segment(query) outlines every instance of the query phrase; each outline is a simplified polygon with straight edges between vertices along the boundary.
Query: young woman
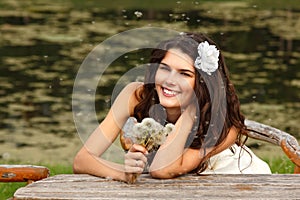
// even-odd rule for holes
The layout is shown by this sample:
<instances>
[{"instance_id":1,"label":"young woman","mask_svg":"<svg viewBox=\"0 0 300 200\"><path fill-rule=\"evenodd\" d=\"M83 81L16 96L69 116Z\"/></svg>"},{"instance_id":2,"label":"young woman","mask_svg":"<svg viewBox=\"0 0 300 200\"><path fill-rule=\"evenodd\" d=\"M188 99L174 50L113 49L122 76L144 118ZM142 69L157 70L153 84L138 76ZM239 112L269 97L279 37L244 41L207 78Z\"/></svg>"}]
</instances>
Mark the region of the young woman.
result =
<instances>
[{"instance_id":1,"label":"young woman","mask_svg":"<svg viewBox=\"0 0 300 200\"><path fill-rule=\"evenodd\" d=\"M106 117L92 134L75 157L73 169L75 173L86 173L102 177L106 177L127 182L136 174L142 173L147 163L149 164L149 172L153 178L171 178L191 172L202 173L271 173L267 164L255 156L244 144L245 140L242 140L242 136L247 134L243 116L240 111L240 104L233 85L230 81L227 69L221 52L213 41L203 34L185 33L170 40L161 42L151 55L150 64L146 72L144 83L136 82L131 83L124 88L118 96ZM129 117L135 117L138 123L149 116L162 124L172 123L176 126L152 157L150 162L147 150L143 146L136 144L130 145L124 157L124 165L110 162L100 157L115 140Z\"/></svg>"}]
</instances>

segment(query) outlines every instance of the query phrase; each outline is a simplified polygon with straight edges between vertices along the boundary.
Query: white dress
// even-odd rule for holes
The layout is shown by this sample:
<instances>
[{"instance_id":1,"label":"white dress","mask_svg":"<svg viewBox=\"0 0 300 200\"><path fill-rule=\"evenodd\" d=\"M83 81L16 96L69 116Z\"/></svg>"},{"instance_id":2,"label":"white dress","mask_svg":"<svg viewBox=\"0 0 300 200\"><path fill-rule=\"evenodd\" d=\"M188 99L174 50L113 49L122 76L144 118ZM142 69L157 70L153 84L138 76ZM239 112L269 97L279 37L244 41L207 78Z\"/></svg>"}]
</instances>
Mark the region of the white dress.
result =
<instances>
[{"instance_id":1,"label":"white dress","mask_svg":"<svg viewBox=\"0 0 300 200\"><path fill-rule=\"evenodd\" d=\"M229 148L215 155L210 158L209 163L207 169L200 173L202 174L271 174L271 171L267 163L262 160L255 155L248 147L244 146L242 148L235 144L232 147L234 151L233 153Z\"/></svg>"}]
</instances>

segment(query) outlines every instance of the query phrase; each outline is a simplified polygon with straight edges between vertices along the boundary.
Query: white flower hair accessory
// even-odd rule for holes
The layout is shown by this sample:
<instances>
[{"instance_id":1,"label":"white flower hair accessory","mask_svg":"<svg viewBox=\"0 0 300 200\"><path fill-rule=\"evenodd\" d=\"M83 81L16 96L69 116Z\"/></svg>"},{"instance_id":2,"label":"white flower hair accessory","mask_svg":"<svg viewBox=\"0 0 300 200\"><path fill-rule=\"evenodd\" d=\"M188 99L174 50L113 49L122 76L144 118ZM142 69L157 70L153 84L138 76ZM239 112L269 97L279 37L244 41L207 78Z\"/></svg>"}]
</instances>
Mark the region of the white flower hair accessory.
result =
<instances>
[{"instance_id":1,"label":"white flower hair accessory","mask_svg":"<svg viewBox=\"0 0 300 200\"><path fill-rule=\"evenodd\" d=\"M198 48L198 54L199 54L194 63L195 67L198 69L200 69L205 72L209 75L218 69L219 51L216 47L215 45L211 45L206 41L199 43L197 50Z\"/></svg>"}]
</instances>

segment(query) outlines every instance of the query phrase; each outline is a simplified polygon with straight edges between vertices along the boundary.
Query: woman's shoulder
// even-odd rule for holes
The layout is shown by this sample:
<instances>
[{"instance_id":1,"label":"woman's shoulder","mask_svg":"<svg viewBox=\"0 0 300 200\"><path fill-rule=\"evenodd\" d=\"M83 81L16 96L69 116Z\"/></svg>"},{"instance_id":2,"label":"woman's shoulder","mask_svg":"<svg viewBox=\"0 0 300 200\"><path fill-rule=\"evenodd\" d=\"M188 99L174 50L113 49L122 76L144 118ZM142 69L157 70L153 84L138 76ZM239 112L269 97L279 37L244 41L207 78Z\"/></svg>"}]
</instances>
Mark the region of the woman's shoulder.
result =
<instances>
[{"instance_id":1,"label":"woman's shoulder","mask_svg":"<svg viewBox=\"0 0 300 200\"><path fill-rule=\"evenodd\" d=\"M130 96L136 96L132 94L135 94L142 89L144 84L141 82L132 82L128 84L122 89L121 95Z\"/></svg>"},{"instance_id":2,"label":"woman's shoulder","mask_svg":"<svg viewBox=\"0 0 300 200\"><path fill-rule=\"evenodd\" d=\"M123 116L126 118L132 115L134 110L134 108L139 102L137 95L137 92L143 88L143 83L139 82L134 82L130 83L125 86L124 87L113 102L111 109L117 113L118 113L118 116Z\"/></svg>"},{"instance_id":3,"label":"woman's shoulder","mask_svg":"<svg viewBox=\"0 0 300 200\"><path fill-rule=\"evenodd\" d=\"M122 98L123 100L127 99L128 104L129 108L129 112L131 116L132 115L135 107L139 102L139 99L137 94L142 90L144 84L141 82L132 82L125 86L121 93ZM122 101L123 103L125 102L123 101Z\"/></svg>"},{"instance_id":4,"label":"woman's shoulder","mask_svg":"<svg viewBox=\"0 0 300 200\"><path fill-rule=\"evenodd\" d=\"M139 89L141 89L144 84L143 82L132 82L128 84L124 87L124 90L130 90L135 91Z\"/></svg>"},{"instance_id":5,"label":"woman's shoulder","mask_svg":"<svg viewBox=\"0 0 300 200\"><path fill-rule=\"evenodd\" d=\"M117 102L124 104L125 100L126 101L131 105L136 105L138 102L137 94L142 90L144 84L141 82L132 82L128 84L127 84L122 90L118 96L117 100L118 100Z\"/></svg>"}]
</instances>

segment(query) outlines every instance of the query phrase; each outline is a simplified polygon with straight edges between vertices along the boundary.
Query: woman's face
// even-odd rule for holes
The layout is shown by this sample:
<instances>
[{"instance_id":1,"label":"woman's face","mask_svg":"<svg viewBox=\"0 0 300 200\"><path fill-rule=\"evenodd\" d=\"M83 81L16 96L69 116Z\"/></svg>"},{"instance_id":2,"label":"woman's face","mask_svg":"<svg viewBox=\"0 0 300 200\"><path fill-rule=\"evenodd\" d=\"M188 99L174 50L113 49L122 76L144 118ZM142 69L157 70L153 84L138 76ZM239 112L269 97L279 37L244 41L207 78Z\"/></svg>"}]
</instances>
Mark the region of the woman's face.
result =
<instances>
[{"instance_id":1,"label":"woman's face","mask_svg":"<svg viewBox=\"0 0 300 200\"><path fill-rule=\"evenodd\" d=\"M170 49L162 60L158 68L155 78L155 82L156 88L161 105L165 107L166 109L171 108L182 109L186 107L190 103L192 98L194 94L195 78L195 69L193 65L193 61L188 55L183 53L179 50L175 49Z\"/></svg>"}]
</instances>

